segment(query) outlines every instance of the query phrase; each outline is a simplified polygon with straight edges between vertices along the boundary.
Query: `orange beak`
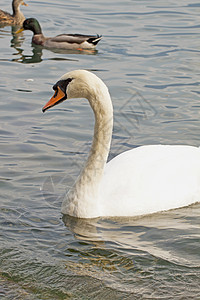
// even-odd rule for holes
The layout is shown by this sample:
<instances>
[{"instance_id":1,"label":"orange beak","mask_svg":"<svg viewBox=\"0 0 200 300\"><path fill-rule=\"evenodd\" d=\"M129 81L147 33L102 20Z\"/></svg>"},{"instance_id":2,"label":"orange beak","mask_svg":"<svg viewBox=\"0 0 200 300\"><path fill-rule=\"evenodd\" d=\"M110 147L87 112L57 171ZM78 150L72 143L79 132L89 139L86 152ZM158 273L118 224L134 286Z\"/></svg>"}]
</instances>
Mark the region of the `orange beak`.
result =
<instances>
[{"instance_id":1,"label":"orange beak","mask_svg":"<svg viewBox=\"0 0 200 300\"><path fill-rule=\"evenodd\" d=\"M15 33L18 34L22 32L23 30L24 32L24 30L23 26L22 28L16 31Z\"/></svg>"},{"instance_id":2,"label":"orange beak","mask_svg":"<svg viewBox=\"0 0 200 300\"><path fill-rule=\"evenodd\" d=\"M22 4L22 5L27 6L28 6L28 3L27 5L24 1Z\"/></svg>"},{"instance_id":3,"label":"orange beak","mask_svg":"<svg viewBox=\"0 0 200 300\"><path fill-rule=\"evenodd\" d=\"M44 112L48 109L58 104L64 100L65 98L66 100L66 96L65 93L61 90L59 86L58 85L57 89L52 97L45 105L42 109L43 113Z\"/></svg>"}]
</instances>

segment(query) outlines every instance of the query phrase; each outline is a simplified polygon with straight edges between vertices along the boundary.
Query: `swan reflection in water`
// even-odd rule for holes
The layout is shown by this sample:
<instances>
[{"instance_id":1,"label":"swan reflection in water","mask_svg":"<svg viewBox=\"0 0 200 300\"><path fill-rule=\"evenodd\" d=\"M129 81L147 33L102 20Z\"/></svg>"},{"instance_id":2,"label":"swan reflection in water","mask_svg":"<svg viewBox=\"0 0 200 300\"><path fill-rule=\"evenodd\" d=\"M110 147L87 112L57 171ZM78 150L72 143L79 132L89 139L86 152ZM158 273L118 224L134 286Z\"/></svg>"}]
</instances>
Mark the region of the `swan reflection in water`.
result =
<instances>
[{"instance_id":1,"label":"swan reflection in water","mask_svg":"<svg viewBox=\"0 0 200 300\"><path fill-rule=\"evenodd\" d=\"M173 263L186 266L200 266L199 261L199 251L194 252L190 247L195 244L195 237L197 230L198 222L194 221L199 219L200 203L191 205L191 206L165 212L157 213L140 217L103 218L89 219L81 219L64 215L63 220L65 225L74 235L76 239L83 241L88 248L86 251L92 258L93 263L99 259L104 259L105 253L96 257L93 257L94 252L100 249L103 251L111 252L123 256L133 259L138 257L152 259L160 259L169 263ZM188 232L190 232L190 241L188 241ZM187 245L187 251L184 251L184 245ZM79 247L76 243L77 250L79 251ZM80 243L80 251L82 254L81 245ZM83 253L84 256L88 256Z\"/></svg>"}]
</instances>

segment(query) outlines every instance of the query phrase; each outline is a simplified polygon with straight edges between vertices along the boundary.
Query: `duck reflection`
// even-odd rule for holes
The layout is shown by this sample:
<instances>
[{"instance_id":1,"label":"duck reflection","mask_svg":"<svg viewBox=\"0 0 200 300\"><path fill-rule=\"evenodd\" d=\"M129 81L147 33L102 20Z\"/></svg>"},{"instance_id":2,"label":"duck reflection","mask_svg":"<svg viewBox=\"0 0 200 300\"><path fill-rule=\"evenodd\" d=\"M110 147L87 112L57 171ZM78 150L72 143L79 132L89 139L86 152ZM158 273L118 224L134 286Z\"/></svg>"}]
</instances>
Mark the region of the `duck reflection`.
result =
<instances>
[{"instance_id":1,"label":"duck reflection","mask_svg":"<svg viewBox=\"0 0 200 300\"><path fill-rule=\"evenodd\" d=\"M34 47L32 50L32 55L24 55L23 52L24 50L20 48L16 47L14 47L17 52L12 55L18 56L15 58L11 60L13 61L26 64L31 63L40 63L42 60L42 49L39 47Z\"/></svg>"},{"instance_id":2,"label":"duck reflection","mask_svg":"<svg viewBox=\"0 0 200 300\"><path fill-rule=\"evenodd\" d=\"M23 54L24 50L22 47L24 40L24 36L23 32L17 34L16 31L21 27L17 26L12 26L11 28L12 38L10 42L10 47L15 49L16 51L16 52L12 54L16 57L15 58L11 60L13 61L23 63L38 63L42 61L42 48L38 46L32 48L32 53L31 55L27 55Z\"/></svg>"}]
</instances>

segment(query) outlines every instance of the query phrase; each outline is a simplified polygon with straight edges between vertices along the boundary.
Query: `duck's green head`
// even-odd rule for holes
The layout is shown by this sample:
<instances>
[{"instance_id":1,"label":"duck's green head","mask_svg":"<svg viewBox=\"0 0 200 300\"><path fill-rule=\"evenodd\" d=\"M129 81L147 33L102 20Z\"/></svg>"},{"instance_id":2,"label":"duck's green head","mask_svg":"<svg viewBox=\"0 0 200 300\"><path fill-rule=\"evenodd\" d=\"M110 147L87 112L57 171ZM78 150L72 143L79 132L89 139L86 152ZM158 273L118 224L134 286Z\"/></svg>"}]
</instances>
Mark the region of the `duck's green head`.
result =
<instances>
[{"instance_id":1,"label":"duck's green head","mask_svg":"<svg viewBox=\"0 0 200 300\"><path fill-rule=\"evenodd\" d=\"M34 18L30 18L26 19L23 23L23 27L18 31L16 32L18 33L24 30L30 30L35 34L41 34L42 32L39 22Z\"/></svg>"}]
</instances>

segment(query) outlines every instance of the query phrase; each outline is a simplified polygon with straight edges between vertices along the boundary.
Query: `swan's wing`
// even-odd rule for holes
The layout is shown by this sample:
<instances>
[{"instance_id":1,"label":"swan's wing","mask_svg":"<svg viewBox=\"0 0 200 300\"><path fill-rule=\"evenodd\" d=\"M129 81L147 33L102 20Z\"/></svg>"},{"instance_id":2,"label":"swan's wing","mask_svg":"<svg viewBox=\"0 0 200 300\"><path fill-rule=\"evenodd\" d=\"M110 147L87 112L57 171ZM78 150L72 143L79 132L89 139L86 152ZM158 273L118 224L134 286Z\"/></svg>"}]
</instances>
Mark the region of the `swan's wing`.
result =
<instances>
[{"instance_id":1,"label":"swan's wing","mask_svg":"<svg viewBox=\"0 0 200 300\"><path fill-rule=\"evenodd\" d=\"M103 191L103 207L106 207L106 211L107 215L119 215L130 216L146 214L185 206L200 201L200 148L189 146L169 146L157 145L155 146L147 146L139 147L123 153L112 160L106 166L105 173L102 182L101 190Z\"/></svg>"}]
</instances>

